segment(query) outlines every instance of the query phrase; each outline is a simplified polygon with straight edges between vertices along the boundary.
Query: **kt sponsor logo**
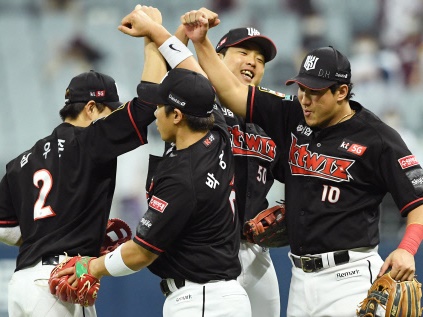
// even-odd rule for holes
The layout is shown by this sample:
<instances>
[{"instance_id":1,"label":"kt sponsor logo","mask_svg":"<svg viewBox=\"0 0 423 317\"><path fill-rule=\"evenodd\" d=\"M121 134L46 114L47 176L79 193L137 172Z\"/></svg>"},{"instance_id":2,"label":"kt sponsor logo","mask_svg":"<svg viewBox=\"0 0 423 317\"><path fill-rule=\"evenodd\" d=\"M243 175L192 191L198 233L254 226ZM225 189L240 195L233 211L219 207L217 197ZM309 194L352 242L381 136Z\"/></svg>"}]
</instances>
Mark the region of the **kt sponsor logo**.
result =
<instances>
[{"instance_id":1,"label":"kt sponsor logo","mask_svg":"<svg viewBox=\"0 0 423 317\"><path fill-rule=\"evenodd\" d=\"M362 156L365 152L367 148L366 146L358 144L346 139L344 139L339 147L340 150L343 150L352 154L359 155L357 156Z\"/></svg>"}]
</instances>

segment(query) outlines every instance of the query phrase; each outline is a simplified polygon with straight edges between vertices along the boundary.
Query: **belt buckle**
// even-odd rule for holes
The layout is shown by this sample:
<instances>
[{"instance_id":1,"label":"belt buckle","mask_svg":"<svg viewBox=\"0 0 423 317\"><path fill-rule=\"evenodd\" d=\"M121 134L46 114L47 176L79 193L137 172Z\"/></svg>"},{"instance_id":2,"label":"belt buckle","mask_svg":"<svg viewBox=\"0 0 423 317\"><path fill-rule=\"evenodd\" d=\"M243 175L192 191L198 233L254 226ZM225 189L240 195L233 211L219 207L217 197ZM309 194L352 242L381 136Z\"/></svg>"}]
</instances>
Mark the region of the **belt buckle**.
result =
<instances>
[{"instance_id":1,"label":"belt buckle","mask_svg":"<svg viewBox=\"0 0 423 317\"><path fill-rule=\"evenodd\" d=\"M301 256L300 258L301 266L302 270L307 273L313 272L313 268L307 268L306 265L305 261L311 261L312 259L311 257L307 257Z\"/></svg>"}]
</instances>

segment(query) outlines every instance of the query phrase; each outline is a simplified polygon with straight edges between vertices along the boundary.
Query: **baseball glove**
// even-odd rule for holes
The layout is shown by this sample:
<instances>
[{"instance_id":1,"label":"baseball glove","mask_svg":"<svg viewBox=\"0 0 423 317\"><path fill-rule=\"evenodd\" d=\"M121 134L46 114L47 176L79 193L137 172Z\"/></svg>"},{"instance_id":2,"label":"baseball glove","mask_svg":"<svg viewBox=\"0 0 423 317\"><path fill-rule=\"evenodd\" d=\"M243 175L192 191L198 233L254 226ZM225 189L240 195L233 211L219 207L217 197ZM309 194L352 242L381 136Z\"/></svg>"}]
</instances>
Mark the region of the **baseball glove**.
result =
<instances>
[{"instance_id":1,"label":"baseball glove","mask_svg":"<svg viewBox=\"0 0 423 317\"><path fill-rule=\"evenodd\" d=\"M106 233L105 238L100 250L100 256L108 253L116 249L120 245L132 239L132 232L128 224L124 221L120 219L116 218L108 219L108 223L106 229Z\"/></svg>"},{"instance_id":2,"label":"baseball glove","mask_svg":"<svg viewBox=\"0 0 423 317\"><path fill-rule=\"evenodd\" d=\"M89 262L95 258L76 256L74 257L67 258L53 269L50 275L49 282L50 292L62 301L81 305L86 307L94 305L100 286L100 281L88 273ZM57 273L69 267L73 267L77 278L77 285L75 287L68 283L69 274L61 277L56 277Z\"/></svg>"},{"instance_id":3,"label":"baseball glove","mask_svg":"<svg viewBox=\"0 0 423 317\"><path fill-rule=\"evenodd\" d=\"M390 273L387 273L374 281L368 292L367 297L359 304L359 308L357 311L357 316L364 317L416 317L421 316L422 312L421 307L421 296L422 298L421 284L415 278L411 281L396 282L390 275Z\"/></svg>"},{"instance_id":4,"label":"baseball glove","mask_svg":"<svg viewBox=\"0 0 423 317\"><path fill-rule=\"evenodd\" d=\"M282 204L263 210L253 218L244 223L243 232L248 242L257 244L263 247L282 247L288 245L288 240L285 216L285 204Z\"/></svg>"}]
</instances>

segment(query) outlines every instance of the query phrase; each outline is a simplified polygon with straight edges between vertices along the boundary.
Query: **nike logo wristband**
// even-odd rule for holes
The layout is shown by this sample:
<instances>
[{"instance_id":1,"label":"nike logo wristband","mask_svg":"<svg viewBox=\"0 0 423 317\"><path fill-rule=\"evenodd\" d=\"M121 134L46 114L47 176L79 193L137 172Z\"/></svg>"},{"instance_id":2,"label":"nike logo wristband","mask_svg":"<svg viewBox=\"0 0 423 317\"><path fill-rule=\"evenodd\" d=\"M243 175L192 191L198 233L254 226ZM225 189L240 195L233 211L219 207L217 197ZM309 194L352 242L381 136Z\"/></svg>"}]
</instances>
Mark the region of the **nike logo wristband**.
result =
<instances>
[{"instance_id":1,"label":"nike logo wristband","mask_svg":"<svg viewBox=\"0 0 423 317\"><path fill-rule=\"evenodd\" d=\"M177 38L175 36L171 36L158 48L160 52L166 60L171 67L173 69L183 61L194 54Z\"/></svg>"}]
</instances>

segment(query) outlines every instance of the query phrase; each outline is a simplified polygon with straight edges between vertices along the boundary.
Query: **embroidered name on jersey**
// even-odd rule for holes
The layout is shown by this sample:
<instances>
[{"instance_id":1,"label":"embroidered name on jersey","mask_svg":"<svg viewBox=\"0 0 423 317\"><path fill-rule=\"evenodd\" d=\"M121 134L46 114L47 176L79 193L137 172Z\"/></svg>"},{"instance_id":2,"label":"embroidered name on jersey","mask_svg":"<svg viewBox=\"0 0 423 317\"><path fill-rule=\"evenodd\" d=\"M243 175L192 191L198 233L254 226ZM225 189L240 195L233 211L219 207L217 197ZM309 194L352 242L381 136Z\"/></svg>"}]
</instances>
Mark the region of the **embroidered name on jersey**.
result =
<instances>
[{"instance_id":1,"label":"embroidered name on jersey","mask_svg":"<svg viewBox=\"0 0 423 317\"><path fill-rule=\"evenodd\" d=\"M367 148L367 147L353 142L347 139L344 139L339 147L339 149L356 155L361 156L363 155Z\"/></svg>"},{"instance_id":2,"label":"embroidered name on jersey","mask_svg":"<svg viewBox=\"0 0 423 317\"><path fill-rule=\"evenodd\" d=\"M168 205L169 204L165 201L153 195L151 199L150 200L149 205L151 208L156 210L162 213L163 213L165 209Z\"/></svg>"},{"instance_id":3,"label":"embroidered name on jersey","mask_svg":"<svg viewBox=\"0 0 423 317\"><path fill-rule=\"evenodd\" d=\"M271 138L258 135L254 134L245 133L241 130L239 125L237 125L232 127L228 127L228 131L229 131L231 135L232 151L234 155L249 156L253 156L271 162L275 159L276 153L276 144Z\"/></svg>"},{"instance_id":4,"label":"embroidered name on jersey","mask_svg":"<svg viewBox=\"0 0 423 317\"><path fill-rule=\"evenodd\" d=\"M419 165L419 164L415 156L414 155L411 155L398 159L398 161L402 169L406 169L413 166Z\"/></svg>"},{"instance_id":5,"label":"embroidered name on jersey","mask_svg":"<svg viewBox=\"0 0 423 317\"><path fill-rule=\"evenodd\" d=\"M353 165L355 161L312 152L308 148L309 144L297 144L297 138L291 133L292 139L289 157L289 163L292 175L317 177L337 182L349 181L353 178L347 170Z\"/></svg>"}]
</instances>

